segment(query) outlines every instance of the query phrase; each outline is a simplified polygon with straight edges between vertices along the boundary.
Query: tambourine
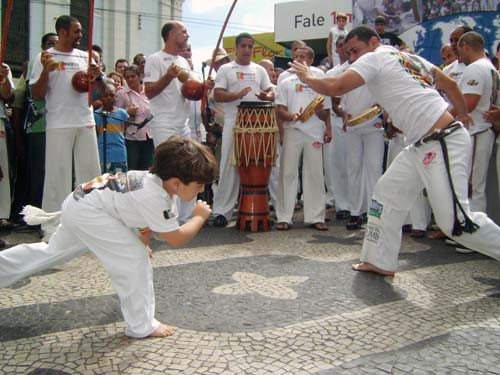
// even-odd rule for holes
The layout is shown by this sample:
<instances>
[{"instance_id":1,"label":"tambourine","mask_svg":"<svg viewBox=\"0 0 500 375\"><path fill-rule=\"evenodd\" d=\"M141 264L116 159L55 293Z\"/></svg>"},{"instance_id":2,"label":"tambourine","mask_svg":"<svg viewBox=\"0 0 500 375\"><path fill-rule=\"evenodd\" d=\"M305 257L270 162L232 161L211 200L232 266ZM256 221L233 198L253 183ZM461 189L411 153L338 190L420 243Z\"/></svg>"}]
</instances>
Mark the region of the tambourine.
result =
<instances>
[{"instance_id":1,"label":"tambourine","mask_svg":"<svg viewBox=\"0 0 500 375\"><path fill-rule=\"evenodd\" d=\"M300 116L299 116L298 120L302 122L305 122L310 119L313 114L315 113L315 109L324 102L325 98L322 96L317 96L306 108Z\"/></svg>"},{"instance_id":2,"label":"tambourine","mask_svg":"<svg viewBox=\"0 0 500 375\"><path fill-rule=\"evenodd\" d=\"M352 127L365 123L367 121L372 119L378 115L382 112L382 108L378 105L374 105L374 106L365 110L353 117L346 121L346 125Z\"/></svg>"}]
</instances>

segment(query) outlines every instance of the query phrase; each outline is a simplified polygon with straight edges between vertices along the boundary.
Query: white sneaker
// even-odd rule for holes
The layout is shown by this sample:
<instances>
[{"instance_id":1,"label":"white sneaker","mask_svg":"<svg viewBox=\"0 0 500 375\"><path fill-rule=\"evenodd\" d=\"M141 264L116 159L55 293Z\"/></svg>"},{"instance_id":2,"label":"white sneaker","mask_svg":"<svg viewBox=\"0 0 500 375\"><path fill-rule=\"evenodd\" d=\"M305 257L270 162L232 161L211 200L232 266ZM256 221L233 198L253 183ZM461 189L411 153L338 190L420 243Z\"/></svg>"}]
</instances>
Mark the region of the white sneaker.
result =
<instances>
[{"instance_id":1,"label":"white sneaker","mask_svg":"<svg viewBox=\"0 0 500 375\"><path fill-rule=\"evenodd\" d=\"M468 254L475 253L476 251L463 247L456 247L456 252L462 254Z\"/></svg>"},{"instance_id":2,"label":"white sneaker","mask_svg":"<svg viewBox=\"0 0 500 375\"><path fill-rule=\"evenodd\" d=\"M445 241L446 244L451 246L455 246L459 245L459 243L451 239L447 238Z\"/></svg>"}]
</instances>

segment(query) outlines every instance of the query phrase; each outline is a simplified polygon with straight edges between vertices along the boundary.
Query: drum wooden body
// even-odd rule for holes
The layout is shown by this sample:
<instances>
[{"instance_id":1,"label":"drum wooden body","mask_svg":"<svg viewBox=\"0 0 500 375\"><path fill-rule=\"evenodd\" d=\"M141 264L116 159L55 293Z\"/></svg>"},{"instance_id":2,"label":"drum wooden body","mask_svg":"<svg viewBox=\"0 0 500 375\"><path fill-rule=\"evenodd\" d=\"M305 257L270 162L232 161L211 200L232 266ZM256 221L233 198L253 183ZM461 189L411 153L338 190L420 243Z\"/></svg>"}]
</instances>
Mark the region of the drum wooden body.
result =
<instances>
[{"instance_id":1,"label":"drum wooden body","mask_svg":"<svg viewBox=\"0 0 500 375\"><path fill-rule=\"evenodd\" d=\"M267 188L272 167L275 163L278 140L278 130L276 120L275 106L269 102L241 102L239 106L234 131L234 154L240 177L241 188L237 224L241 232L249 228L252 232L259 231L268 231L270 227L269 209Z\"/></svg>"}]
</instances>

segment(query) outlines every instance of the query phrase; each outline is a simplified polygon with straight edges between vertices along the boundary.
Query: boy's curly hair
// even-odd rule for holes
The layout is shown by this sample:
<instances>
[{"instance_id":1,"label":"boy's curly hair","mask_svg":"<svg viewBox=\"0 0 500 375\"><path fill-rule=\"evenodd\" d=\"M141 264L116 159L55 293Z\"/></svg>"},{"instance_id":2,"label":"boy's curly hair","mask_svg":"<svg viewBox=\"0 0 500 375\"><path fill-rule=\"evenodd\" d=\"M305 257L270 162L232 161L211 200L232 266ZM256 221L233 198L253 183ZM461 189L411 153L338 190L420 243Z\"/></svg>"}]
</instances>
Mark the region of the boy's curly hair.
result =
<instances>
[{"instance_id":1,"label":"boy's curly hair","mask_svg":"<svg viewBox=\"0 0 500 375\"><path fill-rule=\"evenodd\" d=\"M178 136L173 136L166 141L158 145L155 150L153 164L149 173L156 174L164 181L174 177L178 178L186 185L192 182L196 182L205 184L210 183L215 179L218 169L216 160L209 148L196 141Z\"/></svg>"}]
</instances>

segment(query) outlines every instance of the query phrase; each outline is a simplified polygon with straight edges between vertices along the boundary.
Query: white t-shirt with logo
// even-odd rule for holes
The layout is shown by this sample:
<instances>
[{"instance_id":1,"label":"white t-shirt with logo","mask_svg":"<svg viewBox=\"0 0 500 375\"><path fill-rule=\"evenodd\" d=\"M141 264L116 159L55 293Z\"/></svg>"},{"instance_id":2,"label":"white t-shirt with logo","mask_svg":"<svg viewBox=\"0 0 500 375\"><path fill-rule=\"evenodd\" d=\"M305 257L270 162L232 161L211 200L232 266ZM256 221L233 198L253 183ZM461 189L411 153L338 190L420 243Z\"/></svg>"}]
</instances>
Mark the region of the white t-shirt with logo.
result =
<instances>
[{"instance_id":1,"label":"white t-shirt with logo","mask_svg":"<svg viewBox=\"0 0 500 375\"><path fill-rule=\"evenodd\" d=\"M279 83L277 89L277 95L275 101L275 105L282 105L287 107L288 112L293 113L297 113L301 109L305 110L306 108L319 94L313 90L307 85L300 81L300 80L295 74ZM325 123L314 113L306 122L296 121L290 122L284 121L284 128L294 128L299 130L310 137L314 140L322 143L325 130ZM318 69L311 69L312 74L316 77L323 77L324 73ZM329 109L332 105L326 97L322 108Z\"/></svg>"},{"instance_id":2,"label":"white t-shirt with logo","mask_svg":"<svg viewBox=\"0 0 500 375\"><path fill-rule=\"evenodd\" d=\"M188 120L190 109L190 102L181 94L182 83L175 77L164 90L150 100L151 111L154 116L150 123L151 128L162 128L167 127L176 130L178 134L184 134L189 127ZM146 58L144 82L156 82L167 73L168 68L173 64L189 71L191 70L189 64L186 59L181 56L172 55L160 50Z\"/></svg>"},{"instance_id":3,"label":"white t-shirt with logo","mask_svg":"<svg viewBox=\"0 0 500 375\"><path fill-rule=\"evenodd\" d=\"M104 209L112 216L124 222L128 227L135 228L149 227L152 231L160 233L175 231L179 228L177 218L178 214L175 199L171 198L163 187L162 181L158 176L145 171L130 171L126 173L108 174L102 175L87 183L81 185L72 193L73 199L95 207Z\"/></svg>"},{"instance_id":4,"label":"white t-shirt with logo","mask_svg":"<svg viewBox=\"0 0 500 375\"><path fill-rule=\"evenodd\" d=\"M353 117L374 106L376 102L366 85L363 85L341 96L340 105L344 111L352 115ZM346 132L361 132L366 133L374 131L383 131L382 120L380 114L354 127L346 126ZM348 69L350 65L348 61L339 68L340 73Z\"/></svg>"},{"instance_id":5,"label":"white t-shirt with logo","mask_svg":"<svg viewBox=\"0 0 500 375\"><path fill-rule=\"evenodd\" d=\"M240 65L234 61L222 66L217 72L214 89L221 88L231 93L240 91L247 87L251 87L251 91L242 98L234 101L223 103L224 111L224 126L234 127L239 104L243 101L250 101L257 102L261 101L254 95L271 87L271 83L268 75L265 69L259 65L252 62L248 65Z\"/></svg>"},{"instance_id":6,"label":"white t-shirt with logo","mask_svg":"<svg viewBox=\"0 0 500 375\"><path fill-rule=\"evenodd\" d=\"M470 135L483 131L492 127L491 123L486 121L483 117L484 112L490 110L492 104L496 103L496 99L498 94L499 84L499 78L498 73L493 65L488 58L484 57L468 65L464 71L458 84L463 94L475 94L481 96L474 110L470 114L474 123L469 129Z\"/></svg>"},{"instance_id":7,"label":"white t-shirt with logo","mask_svg":"<svg viewBox=\"0 0 500 375\"><path fill-rule=\"evenodd\" d=\"M404 53L390 46L380 46L373 52L366 53L353 63L349 68L360 75L378 104L387 111L392 120L405 134L409 143L414 143L427 133L445 112L448 106L446 102L433 87L433 80L430 71L434 66L427 61L417 56Z\"/></svg>"},{"instance_id":8,"label":"white t-shirt with logo","mask_svg":"<svg viewBox=\"0 0 500 375\"><path fill-rule=\"evenodd\" d=\"M450 64L443 69L443 72L458 83L459 82L464 71L466 67L465 63L459 62L456 60Z\"/></svg>"},{"instance_id":9,"label":"white t-shirt with logo","mask_svg":"<svg viewBox=\"0 0 500 375\"><path fill-rule=\"evenodd\" d=\"M60 64L57 69L49 73L49 77L47 90L45 98L46 102L46 125L47 129L63 128L71 128L95 125L93 113L93 109L88 103L88 96L87 92L81 93L75 90L72 85L72 79L74 74L79 71L87 72L88 68L88 53L75 48L70 52L62 52L50 47L47 51L53 55L53 59ZM38 81L43 70L43 66L40 60L41 52L35 57L31 75L29 80L31 86Z\"/></svg>"}]
</instances>

